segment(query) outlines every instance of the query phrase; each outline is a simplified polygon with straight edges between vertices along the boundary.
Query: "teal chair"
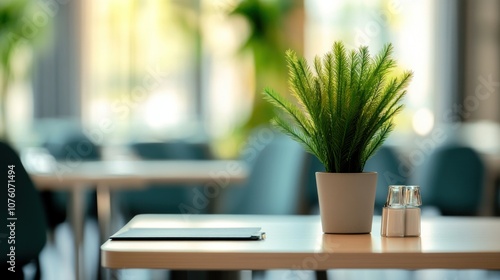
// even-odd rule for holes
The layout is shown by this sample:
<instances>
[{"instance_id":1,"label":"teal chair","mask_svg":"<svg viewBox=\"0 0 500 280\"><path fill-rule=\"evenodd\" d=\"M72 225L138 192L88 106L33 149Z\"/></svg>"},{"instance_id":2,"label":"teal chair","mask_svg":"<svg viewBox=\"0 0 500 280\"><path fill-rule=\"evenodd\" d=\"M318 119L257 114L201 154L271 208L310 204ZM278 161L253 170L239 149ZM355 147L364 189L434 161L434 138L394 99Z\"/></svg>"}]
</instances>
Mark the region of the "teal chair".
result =
<instances>
[{"instance_id":1,"label":"teal chair","mask_svg":"<svg viewBox=\"0 0 500 280\"><path fill-rule=\"evenodd\" d=\"M259 143L259 130L252 134L256 142L249 141L250 144L243 150L244 155L241 160L246 161L250 166L250 174L248 180L241 186L231 186L227 187L221 197L218 212L228 214L273 214L277 215L292 214L297 214L299 210L299 200L301 188L303 165L305 157L305 152L299 144L283 134L266 129L267 138L261 137Z\"/></svg>"},{"instance_id":2,"label":"teal chair","mask_svg":"<svg viewBox=\"0 0 500 280\"><path fill-rule=\"evenodd\" d=\"M437 207L442 215L463 216L470 216L477 215L480 207L481 199L485 183L485 178L486 170L482 159L478 153L472 148L455 144L446 144L433 151L425 162L421 165L420 172L420 176L418 180L421 187L423 204Z\"/></svg>"},{"instance_id":3,"label":"teal chair","mask_svg":"<svg viewBox=\"0 0 500 280\"><path fill-rule=\"evenodd\" d=\"M46 242L47 226L45 212L38 192L28 174L23 166L17 153L6 143L0 142L0 162L3 171L4 187L0 194L1 206L5 208L0 211L0 218L4 223L0 230L0 241L1 251L0 258L1 266L0 279L24 279L22 267L29 263L34 262L36 268L35 279L40 279L41 273L39 259L39 255ZM15 246L15 274L6 270L11 266L7 263L12 258L6 255L11 252L11 246ZM10 202L13 208L12 212L7 211ZM11 223L16 224L11 228L6 226ZM8 184L10 178L13 181L10 187ZM16 220L8 220L8 218L16 218ZM13 171L12 175L8 172ZM13 213L12 217L9 213Z\"/></svg>"},{"instance_id":4,"label":"teal chair","mask_svg":"<svg viewBox=\"0 0 500 280\"><path fill-rule=\"evenodd\" d=\"M325 168L323 164L319 160L316 156L309 153L307 153L305 158L304 177L305 191L304 202L305 214L315 214L319 213L319 205L317 188L316 181L316 172L325 172Z\"/></svg>"},{"instance_id":5,"label":"teal chair","mask_svg":"<svg viewBox=\"0 0 500 280\"><path fill-rule=\"evenodd\" d=\"M377 172L377 183L375 203L375 207L376 213L381 213L381 210L386 201L389 185L406 185L408 180L406 176L399 171L400 166L400 162L397 156L395 149L389 146L382 146L377 151L366 163L364 170L366 172Z\"/></svg>"}]
</instances>

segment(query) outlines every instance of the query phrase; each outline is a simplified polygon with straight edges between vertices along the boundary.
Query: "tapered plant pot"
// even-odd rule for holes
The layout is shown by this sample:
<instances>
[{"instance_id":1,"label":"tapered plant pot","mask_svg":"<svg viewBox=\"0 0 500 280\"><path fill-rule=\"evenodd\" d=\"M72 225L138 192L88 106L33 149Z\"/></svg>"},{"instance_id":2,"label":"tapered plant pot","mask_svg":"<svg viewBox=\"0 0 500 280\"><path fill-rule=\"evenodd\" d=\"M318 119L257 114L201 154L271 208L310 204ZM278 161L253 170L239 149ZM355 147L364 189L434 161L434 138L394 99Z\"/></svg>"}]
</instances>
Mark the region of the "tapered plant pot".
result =
<instances>
[{"instance_id":1,"label":"tapered plant pot","mask_svg":"<svg viewBox=\"0 0 500 280\"><path fill-rule=\"evenodd\" d=\"M316 179L318 192L320 212L323 231L325 233L359 234L371 232L376 190L377 176L377 172L349 173L336 173L316 172Z\"/></svg>"}]
</instances>

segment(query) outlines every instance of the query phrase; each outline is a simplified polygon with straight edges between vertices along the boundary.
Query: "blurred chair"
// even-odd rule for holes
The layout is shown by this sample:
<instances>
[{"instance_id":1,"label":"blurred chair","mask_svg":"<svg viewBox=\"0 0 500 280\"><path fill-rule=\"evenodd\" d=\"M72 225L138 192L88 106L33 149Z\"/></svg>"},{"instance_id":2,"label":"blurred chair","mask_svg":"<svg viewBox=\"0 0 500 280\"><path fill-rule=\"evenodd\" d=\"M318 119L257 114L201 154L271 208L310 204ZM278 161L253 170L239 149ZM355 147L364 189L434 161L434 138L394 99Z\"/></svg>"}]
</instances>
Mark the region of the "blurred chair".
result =
<instances>
[{"instance_id":1,"label":"blurred chair","mask_svg":"<svg viewBox=\"0 0 500 280\"><path fill-rule=\"evenodd\" d=\"M305 154L301 146L287 136L274 132L270 138L259 137L259 129L250 136L254 137L255 141L249 141L250 144L244 149L244 153L256 155L246 161L251 164L251 170L248 180L241 186L231 186L226 188L220 199L218 212L228 214L297 214L299 209L299 200L302 175L302 171ZM266 129L267 133L272 131Z\"/></svg>"},{"instance_id":2,"label":"blurred chair","mask_svg":"<svg viewBox=\"0 0 500 280\"><path fill-rule=\"evenodd\" d=\"M375 207L376 213L381 213L381 210L387 199L388 187L390 185L407 185L407 178L400 173L399 170L400 161L398 160L396 151L391 146L383 146L378 149L378 151L366 162L364 170L366 172L377 172L377 185L375 203Z\"/></svg>"},{"instance_id":3,"label":"blurred chair","mask_svg":"<svg viewBox=\"0 0 500 280\"><path fill-rule=\"evenodd\" d=\"M167 185L161 184L148 185L145 189L122 191L117 195L120 211L126 221L138 214L151 213L172 213L170 214L180 213L179 204L188 202L193 193L192 187L181 186L171 184ZM176 160L201 160L211 158L210 149L206 143L190 143L182 141L174 142L152 142L134 143L130 145L132 150L141 158L145 160L163 160L167 159Z\"/></svg>"},{"instance_id":4,"label":"blurred chair","mask_svg":"<svg viewBox=\"0 0 500 280\"><path fill-rule=\"evenodd\" d=\"M197 160L208 159L212 157L209 146L205 143L194 143L182 141L174 141L170 142L139 142L130 144L132 150L140 157L144 159L152 160L175 159L188 159Z\"/></svg>"},{"instance_id":5,"label":"blurred chair","mask_svg":"<svg viewBox=\"0 0 500 280\"><path fill-rule=\"evenodd\" d=\"M101 155L100 148L95 144L82 132L73 128L61 130L52 133L48 135L43 145L54 158L59 161L70 161L74 163L80 161L86 161L101 160ZM62 191L42 191L41 193L45 208L48 214L48 223L50 228L54 228L60 223L66 220L66 212L68 200L68 192ZM86 214L95 218L97 215L97 207L95 191L86 193Z\"/></svg>"},{"instance_id":6,"label":"blurred chair","mask_svg":"<svg viewBox=\"0 0 500 280\"><path fill-rule=\"evenodd\" d=\"M18 155L10 146L0 141L0 162L4 171L5 185L4 189L0 192L1 205L5 207L1 212L1 218L5 223L0 230L0 241L1 251L0 258L2 270L0 273L1 279L23 279L23 274L22 267L30 262L34 262L36 267L35 279L40 279L41 273L39 259L39 255L46 242L47 226L45 212L39 194L29 176L24 168ZM15 246L15 267L16 273L12 273L7 270L9 266L8 262L11 258L6 254L10 254L10 246ZM9 170L14 171L12 179L13 192L8 192L7 185ZM12 203L13 209L13 216L8 215L8 203ZM15 228L10 229L6 226L12 222L15 224ZM8 218L18 218L14 221L8 220ZM16 239L7 239L11 236L15 236ZM14 166L11 169L7 166ZM11 197L7 194L14 194ZM9 197L13 201L8 201ZM11 241L15 240L15 244Z\"/></svg>"},{"instance_id":7,"label":"blurred chair","mask_svg":"<svg viewBox=\"0 0 500 280\"><path fill-rule=\"evenodd\" d=\"M420 176L423 204L437 207L442 215L465 216L477 215L480 207L481 199L485 182L485 166L479 154L472 148L455 144L448 144L438 148L431 153L420 169Z\"/></svg>"},{"instance_id":8,"label":"blurred chair","mask_svg":"<svg viewBox=\"0 0 500 280\"><path fill-rule=\"evenodd\" d=\"M305 160L304 173L304 181L305 187L304 192L305 195L303 200L304 206L304 212L307 214L319 214L319 205L315 172L325 172L325 168L323 164L319 160L317 157L307 152Z\"/></svg>"},{"instance_id":9,"label":"blurred chair","mask_svg":"<svg viewBox=\"0 0 500 280\"><path fill-rule=\"evenodd\" d=\"M101 155L100 148L89 139L83 132L75 131L66 132L66 131L58 132L60 133L49 135L45 141L44 146L56 160L66 160L70 161L87 160L101 160Z\"/></svg>"}]
</instances>

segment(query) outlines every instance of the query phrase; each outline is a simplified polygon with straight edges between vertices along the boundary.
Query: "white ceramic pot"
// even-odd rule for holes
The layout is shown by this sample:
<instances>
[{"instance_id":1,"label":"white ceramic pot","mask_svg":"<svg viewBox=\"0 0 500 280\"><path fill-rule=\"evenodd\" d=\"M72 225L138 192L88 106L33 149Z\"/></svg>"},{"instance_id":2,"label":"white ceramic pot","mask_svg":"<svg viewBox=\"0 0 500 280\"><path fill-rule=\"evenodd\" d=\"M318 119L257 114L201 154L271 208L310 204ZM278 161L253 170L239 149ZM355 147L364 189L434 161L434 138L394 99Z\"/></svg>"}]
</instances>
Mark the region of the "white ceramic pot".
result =
<instances>
[{"instance_id":1,"label":"white ceramic pot","mask_svg":"<svg viewBox=\"0 0 500 280\"><path fill-rule=\"evenodd\" d=\"M324 233L371 233L376 190L377 176L377 172L351 173L336 173L316 172L316 178L322 227Z\"/></svg>"}]
</instances>

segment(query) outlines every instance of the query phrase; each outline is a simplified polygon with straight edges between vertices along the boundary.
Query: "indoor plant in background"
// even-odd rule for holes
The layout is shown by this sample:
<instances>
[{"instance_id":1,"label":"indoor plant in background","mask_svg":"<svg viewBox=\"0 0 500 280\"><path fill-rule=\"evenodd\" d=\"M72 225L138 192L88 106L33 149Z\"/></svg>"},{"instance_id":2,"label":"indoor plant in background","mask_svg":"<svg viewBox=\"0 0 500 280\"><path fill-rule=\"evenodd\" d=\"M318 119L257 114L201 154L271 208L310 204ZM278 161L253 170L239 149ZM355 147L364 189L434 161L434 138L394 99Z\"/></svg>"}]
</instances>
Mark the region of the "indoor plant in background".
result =
<instances>
[{"instance_id":1,"label":"indoor plant in background","mask_svg":"<svg viewBox=\"0 0 500 280\"><path fill-rule=\"evenodd\" d=\"M8 108L7 104L9 89L13 85L20 74L22 67L18 66L14 67L16 57L29 56L29 53L18 53L23 46L30 48L34 46L39 35L43 34L41 26L33 22L37 4L29 0L2 0L0 3L0 139L6 141L10 141L7 131L7 112ZM43 15L48 16L43 12L37 11Z\"/></svg>"},{"instance_id":2,"label":"indoor plant in background","mask_svg":"<svg viewBox=\"0 0 500 280\"><path fill-rule=\"evenodd\" d=\"M393 117L403 108L400 102L406 93L405 89L412 76L412 72L406 71L395 75L396 62L392 57L392 44L386 45L377 56L371 57L367 47L361 47L357 50L347 51L342 42L335 42L331 51L325 54L323 58L316 57L312 66L313 71L304 58L298 58L295 52L290 50L285 53L289 69L289 86L295 99L291 101L270 89L264 91L265 97L278 109L272 122L284 132L303 145L306 150L314 155L324 164L326 172L317 172L316 176L322 225L324 233L367 233L371 231L377 176L376 172L363 172L365 163L383 143L393 127Z\"/></svg>"}]
</instances>

